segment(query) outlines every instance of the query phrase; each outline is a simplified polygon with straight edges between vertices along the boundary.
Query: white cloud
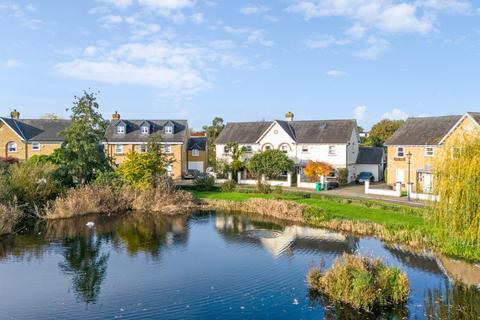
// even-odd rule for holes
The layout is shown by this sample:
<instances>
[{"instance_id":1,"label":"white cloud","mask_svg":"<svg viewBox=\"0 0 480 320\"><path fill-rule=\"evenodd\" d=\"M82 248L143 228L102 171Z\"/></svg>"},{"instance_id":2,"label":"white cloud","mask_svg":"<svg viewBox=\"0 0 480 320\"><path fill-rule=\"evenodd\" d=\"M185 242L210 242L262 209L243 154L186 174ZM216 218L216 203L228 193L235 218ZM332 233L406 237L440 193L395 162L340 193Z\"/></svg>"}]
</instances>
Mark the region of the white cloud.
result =
<instances>
[{"instance_id":1,"label":"white cloud","mask_svg":"<svg viewBox=\"0 0 480 320\"><path fill-rule=\"evenodd\" d=\"M326 75L334 77L337 77L347 75L347 73L345 71L333 69L328 71L327 70Z\"/></svg>"},{"instance_id":2,"label":"white cloud","mask_svg":"<svg viewBox=\"0 0 480 320\"><path fill-rule=\"evenodd\" d=\"M361 106L357 106L354 110L354 116L356 120L360 123L362 123L364 122L366 118L366 114L367 108L365 105L359 105Z\"/></svg>"},{"instance_id":3,"label":"white cloud","mask_svg":"<svg viewBox=\"0 0 480 320\"><path fill-rule=\"evenodd\" d=\"M286 9L291 12L302 14L306 20L318 17L344 17L353 22L353 25L358 31L360 27L368 29L375 29L383 32L392 33L419 33L424 34L430 32L433 28L433 24L434 20L431 15L425 14L419 14L415 5L403 2L388 0L378 0L374 1L368 0L298 0Z\"/></svg>"},{"instance_id":4,"label":"white cloud","mask_svg":"<svg viewBox=\"0 0 480 320\"><path fill-rule=\"evenodd\" d=\"M110 28L117 24L123 22L123 17L118 15L107 15L102 17L98 20L102 23L102 27L106 28Z\"/></svg>"},{"instance_id":5,"label":"white cloud","mask_svg":"<svg viewBox=\"0 0 480 320\"><path fill-rule=\"evenodd\" d=\"M192 14L191 18L194 23L201 24L204 22L204 17L202 13L196 13Z\"/></svg>"},{"instance_id":6,"label":"white cloud","mask_svg":"<svg viewBox=\"0 0 480 320\"><path fill-rule=\"evenodd\" d=\"M457 13L467 14L472 12L473 8L471 1L453 0L418 0L414 3L419 7L421 7Z\"/></svg>"},{"instance_id":7,"label":"white cloud","mask_svg":"<svg viewBox=\"0 0 480 320\"><path fill-rule=\"evenodd\" d=\"M267 38L267 32L264 30L248 28L235 28L228 26L224 26L224 31L230 34L239 35L246 35L245 45L259 44L268 47L274 46L274 42L268 39Z\"/></svg>"},{"instance_id":8,"label":"white cloud","mask_svg":"<svg viewBox=\"0 0 480 320\"><path fill-rule=\"evenodd\" d=\"M389 112L386 113L381 116L381 119L400 120L403 120L407 118L408 118L408 114L398 108L395 108Z\"/></svg>"},{"instance_id":9,"label":"white cloud","mask_svg":"<svg viewBox=\"0 0 480 320\"><path fill-rule=\"evenodd\" d=\"M354 55L360 58L371 60L375 60L379 58L379 56L390 48L390 44L387 40L374 37L369 37L366 42L367 46L367 47L354 53Z\"/></svg>"},{"instance_id":10,"label":"white cloud","mask_svg":"<svg viewBox=\"0 0 480 320\"><path fill-rule=\"evenodd\" d=\"M155 10L166 11L174 11L192 7L194 6L196 1L194 0L138 0L139 5Z\"/></svg>"},{"instance_id":11,"label":"white cloud","mask_svg":"<svg viewBox=\"0 0 480 320\"><path fill-rule=\"evenodd\" d=\"M22 62L16 59L9 59L4 62L5 63L0 64L1 65L7 68L14 68L19 67L25 65Z\"/></svg>"},{"instance_id":12,"label":"white cloud","mask_svg":"<svg viewBox=\"0 0 480 320\"><path fill-rule=\"evenodd\" d=\"M117 84L131 84L147 86L158 88L163 92L172 95L188 95L211 88L211 73L219 68L228 67L251 71L253 67L248 60L238 57L227 52L220 53L208 47L197 46L190 44L174 44L161 41L156 41L150 43L130 42L108 50L104 47L100 50L87 47L84 51L84 56L71 61L57 64L55 68L58 73L77 79L103 82Z\"/></svg>"},{"instance_id":13,"label":"white cloud","mask_svg":"<svg viewBox=\"0 0 480 320\"><path fill-rule=\"evenodd\" d=\"M104 6L99 6L101 7L94 7L88 10L88 13L91 15L106 14L110 12L110 10L109 8Z\"/></svg>"},{"instance_id":14,"label":"white cloud","mask_svg":"<svg viewBox=\"0 0 480 320\"><path fill-rule=\"evenodd\" d=\"M29 5L23 6L15 4L4 2L0 2L0 13L5 12L9 16L19 21L21 26L31 29L38 29L40 25L41 25L43 21L39 19L30 17L33 12L37 11L33 5Z\"/></svg>"},{"instance_id":15,"label":"white cloud","mask_svg":"<svg viewBox=\"0 0 480 320\"><path fill-rule=\"evenodd\" d=\"M329 47L333 45L345 45L350 43L350 40L346 39L338 39L331 35L327 34L323 34L321 35L314 35L305 41L305 46L310 49L323 49Z\"/></svg>"},{"instance_id":16,"label":"white cloud","mask_svg":"<svg viewBox=\"0 0 480 320\"><path fill-rule=\"evenodd\" d=\"M270 10L269 9L267 6L260 4L250 4L245 6L240 9L240 13L241 13L245 15L252 15L264 13Z\"/></svg>"},{"instance_id":17,"label":"white cloud","mask_svg":"<svg viewBox=\"0 0 480 320\"><path fill-rule=\"evenodd\" d=\"M132 5L133 1L134 0L102 0L102 2L109 4L119 9L121 9L123 10Z\"/></svg>"}]
</instances>

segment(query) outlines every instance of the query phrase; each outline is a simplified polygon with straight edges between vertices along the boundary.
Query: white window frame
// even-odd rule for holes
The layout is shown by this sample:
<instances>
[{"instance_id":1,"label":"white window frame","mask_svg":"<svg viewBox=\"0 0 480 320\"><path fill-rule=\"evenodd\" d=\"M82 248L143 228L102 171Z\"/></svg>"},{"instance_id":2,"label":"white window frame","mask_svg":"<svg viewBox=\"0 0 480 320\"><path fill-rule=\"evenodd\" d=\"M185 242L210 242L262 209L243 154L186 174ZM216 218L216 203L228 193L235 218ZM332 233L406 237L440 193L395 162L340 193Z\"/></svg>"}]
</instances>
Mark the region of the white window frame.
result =
<instances>
[{"instance_id":1,"label":"white window frame","mask_svg":"<svg viewBox=\"0 0 480 320\"><path fill-rule=\"evenodd\" d=\"M147 126L141 126L141 134L146 135L148 135L150 132L150 128Z\"/></svg>"},{"instance_id":2,"label":"white window frame","mask_svg":"<svg viewBox=\"0 0 480 320\"><path fill-rule=\"evenodd\" d=\"M173 134L173 126L169 125L167 126L165 126L164 130L165 134Z\"/></svg>"},{"instance_id":3,"label":"white window frame","mask_svg":"<svg viewBox=\"0 0 480 320\"><path fill-rule=\"evenodd\" d=\"M16 142L9 142L7 145L7 149L8 153L14 153L18 152L18 146Z\"/></svg>"},{"instance_id":4,"label":"white window frame","mask_svg":"<svg viewBox=\"0 0 480 320\"><path fill-rule=\"evenodd\" d=\"M250 145L246 145L248 146L244 146L246 154L247 153L252 153L253 149L252 151L252 146Z\"/></svg>"},{"instance_id":5,"label":"white window frame","mask_svg":"<svg viewBox=\"0 0 480 320\"><path fill-rule=\"evenodd\" d=\"M230 152L230 148L228 146L224 146L223 149L223 153L225 154L229 154Z\"/></svg>"},{"instance_id":6,"label":"white window frame","mask_svg":"<svg viewBox=\"0 0 480 320\"><path fill-rule=\"evenodd\" d=\"M271 150L269 149L274 149L273 145L269 143L268 143L264 145L262 149L264 150L262 151Z\"/></svg>"},{"instance_id":7,"label":"white window frame","mask_svg":"<svg viewBox=\"0 0 480 320\"><path fill-rule=\"evenodd\" d=\"M165 154L171 154L172 152L172 150L171 145L166 145L165 144L164 149Z\"/></svg>"},{"instance_id":8,"label":"white window frame","mask_svg":"<svg viewBox=\"0 0 480 320\"><path fill-rule=\"evenodd\" d=\"M192 149L192 156L195 157L199 157L200 153L201 152L197 149Z\"/></svg>"},{"instance_id":9,"label":"white window frame","mask_svg":"<svg viewBox=\"0 0 480 320\"><path fill-rule=\"evenodd\" d=\"M306 145L302 145L301 150L302 153L309 153L309 147Z\"/></svg>"},{"instance_id":10,"label":"white window frame","mask_svg":"<svg viewBox=\"0 0 480 320\"><path fill-rule=\"evenodd\" d=\"M38 142L32 142L31 145L32 151L40 151L41 149L41 144Z\"/></svg>"},{"instance_id":11,"label":"white window frame","mask_svg":"<svg viewBox=\"0 0 480 320\"><path fill-rule=\"evenodd\" d=\"M122 155L124 154L124 150L123 145L117 145L119 144L115 145L115 149L114 151L115 155Z\"/></svg>"},{"instance_id":12,"label":"white window frame","mask_svg":"<svg viewBox=\"0 0 480 320\"><path fill-rule=\"evenodd\" d=\"M425 147L425 156L429 157L433 157L435 155L435 151L434 147ZM430 149L431 153L429 151Z\"/></svg>"},{"instance_id":13,"label":"white window frame","mask_svg":"<svg viewBox=\"0 0 480 320\"><path fill-rule=\"evenodd\" d=\"M332 156L336 155L336 146L334 145L329 145L328 148L328 155Z\"/></svg>"},{"instance_id":14,"label":"white window frame","mask_svg":"<svg viewBox=\"0 0 480 320\"><path fill-rule=\"evenodd\" d=\"M397 147L396 152L396 156L399 158L404 158L405 156L405 151L404 147Z\"/></svg>"},{"instance_id":15,"label":"white window frame","mask_svg":"<svg viewBox=\"0 0 480 320\"><path fill-rule=\"evenodd\" d=\"M116 127L116 133L119 134L124 134L126 133L126 129L124 125L120 125Z\"/></svg>"}]
</instances>

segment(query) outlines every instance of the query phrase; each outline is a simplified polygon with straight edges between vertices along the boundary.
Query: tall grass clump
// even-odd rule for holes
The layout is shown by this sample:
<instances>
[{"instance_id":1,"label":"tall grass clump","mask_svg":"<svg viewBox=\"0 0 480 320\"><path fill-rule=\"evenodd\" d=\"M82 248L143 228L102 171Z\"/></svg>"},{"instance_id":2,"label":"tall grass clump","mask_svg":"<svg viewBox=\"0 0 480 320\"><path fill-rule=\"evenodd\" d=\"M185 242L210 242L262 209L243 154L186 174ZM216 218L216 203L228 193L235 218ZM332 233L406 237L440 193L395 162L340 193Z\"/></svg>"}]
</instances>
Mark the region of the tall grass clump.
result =
<instances>
[{"instance_id":1,"label":"tall grass clump","mask_svg":"<svg viewBox=\"0 0 480 320\"><path fill-rule=\"evenodd\" d=\"M440 198L439 202L434 204L430 211L430 215L433 219L434 223L442 229L447 235L462 239L465 245L478 245L480 242L480 134L462 137L464 139L454 141L446 145L437 157L435 165L435 172L434 189Z\"/></svg>"},{"instance_id":2,"label":"tall grass clump","mask_svg":"<svg viewBox=\"0 0 480 320\"><path fill-rule=\"evenodd\" d=\"M236 189L237 185L236 181L232 179L233 180L228 180L222 183L220 190L223 192L232 192Z\"/></svg>"},{"instance_id":3,"label":"tall grass clump","mask_svg":"<svg viewBox=\"0 0 480 320\"><path fill-rule=\"evenodd\" d=\"M343 305L347 305L355 309L369 311L376 309L395 307L403 304L407 301L410 289L407 276L398 269L394 267L389 267L384 264L378 259L370 259L366 257L360 257L348 254L344 254L341 258L337 258L330 270L323 272L318 268L312 268L307 275L307 281L312 291L324 296L329 300L336 304Z\"/></svg>"},{"instance_id":4,"label":"tall grass clump","mask_svg":"<svg viewBox=\"0 0 480 320\"><path fill-rule=\"evenodd\" d=\"M25 215L23 211L19 209L16 205L4 204L0 203L0 236L11 233L15 231L15 227L22 221Z\"/></svg>"}]
</instances>

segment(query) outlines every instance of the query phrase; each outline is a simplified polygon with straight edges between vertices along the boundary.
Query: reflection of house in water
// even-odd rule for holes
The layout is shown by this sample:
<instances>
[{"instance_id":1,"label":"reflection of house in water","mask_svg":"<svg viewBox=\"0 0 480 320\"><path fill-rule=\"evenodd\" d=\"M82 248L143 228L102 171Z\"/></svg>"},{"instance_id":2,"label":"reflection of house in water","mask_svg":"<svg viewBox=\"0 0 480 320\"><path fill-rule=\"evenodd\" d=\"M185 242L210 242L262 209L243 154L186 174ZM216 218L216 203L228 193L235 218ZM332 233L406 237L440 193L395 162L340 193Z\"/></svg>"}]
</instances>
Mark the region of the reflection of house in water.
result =
<instances>
[{"instance_id":1,"label":"reflection of house in water","mask_svg":"<svg viewBox=\"0 0 480 320\"><path fill-rule=\"evenodd\" d=\"M260 244L274 256L281 255L286 249L305 251L313 253L333 253L354 252L357 246L358 239L357 238L336 233L321 229L313 228L302 226L287 226L283 228L279 227L278 230L271 228L262 228L262 223L257 222L246 219L242 219L237 216L229 215L218 215L216 217L216 228L227 240L247 242L252 242Z\"/></svg>"},{"instance_id":2,"label":"reflection of house in water","mask_svg":"<svg viewBox=\"0 0 480 320\"><path fill-rule=\"evenodd\" d=\"M433 254L425 252L413 252L405 249L401 247L385 245L384 248L392 254L396 258L401 261L404 265L423 271L439 275L443 274L442 268L438 265L437 258Z\"/></svg>"}]
</instances>

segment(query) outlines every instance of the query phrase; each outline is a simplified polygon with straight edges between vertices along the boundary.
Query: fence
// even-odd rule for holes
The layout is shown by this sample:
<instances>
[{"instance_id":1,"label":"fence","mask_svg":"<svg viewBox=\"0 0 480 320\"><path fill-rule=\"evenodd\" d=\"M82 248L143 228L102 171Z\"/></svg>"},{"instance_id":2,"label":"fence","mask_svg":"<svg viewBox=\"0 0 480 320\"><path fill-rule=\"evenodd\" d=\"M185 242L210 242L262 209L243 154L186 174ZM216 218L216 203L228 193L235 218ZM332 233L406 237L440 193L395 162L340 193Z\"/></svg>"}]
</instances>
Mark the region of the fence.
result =
<instances>
[{"instance_id":1,"label":"fence","mask_svg":"<svg viewBox=\"0 0 480 320\"><path fill-rule=\"evenodd\" d=\"M265 176L263 174L260 180L273 186L291 187L292 185L292 175L291 173L287 173L287 175L286 180L267 180ZM257 184L258 179L251 179L255 177L250 175L245 171L241 171L243 172L238 172L238 184L250 185L254 185Z\"/></svg>"},{"instance_id":2,"label":"fence","mask_svg":"<svg viewBox=\"0 0 480 320\"><path fill-rule=\"evenodd\" d=\"M397 182L395 190L379 189L371 189L370 186L370 181L366 181L365 184L365 194L383 195L388 196L397 197L401 197L402 194L401 189L401 182Z\"/></svg>"}]
</instances>

